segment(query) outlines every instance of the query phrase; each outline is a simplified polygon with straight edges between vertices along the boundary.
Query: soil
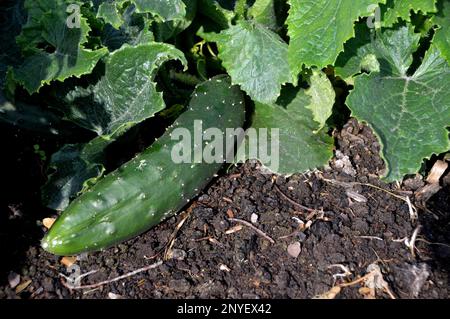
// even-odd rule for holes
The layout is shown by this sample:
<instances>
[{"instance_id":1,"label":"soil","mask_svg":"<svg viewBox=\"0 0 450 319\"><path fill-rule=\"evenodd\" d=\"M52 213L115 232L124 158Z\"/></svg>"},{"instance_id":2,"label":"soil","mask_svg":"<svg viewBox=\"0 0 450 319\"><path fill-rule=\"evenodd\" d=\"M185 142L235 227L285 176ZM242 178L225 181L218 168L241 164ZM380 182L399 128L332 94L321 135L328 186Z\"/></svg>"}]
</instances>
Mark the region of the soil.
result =
<instances>
[{"instance_id":1,"label":"soil","mask_svg":"<svg viewBox=\"0 0 450 319\"><path fill-rule=\"evenodd\" d=\"M128 273L162 259L170 237L176 235L168 258L161 266L95 289L69 290L61 283L65 280L58 274L68 274L66 267L60 263L61 258L45 253L38 244L45 230L39 221L53 213L40 207L39 187L45 180L39 155L34 154L33 145L40 142L25 143L8 129L1 130L7 137L0 142L9 157L2 159L10 170L0 204L2 259L0 266L0 298L250 298L310 298L327 292L335 285L352 281L367 274L369 265L377 264L393 298L448 298L450 294L450 178L444 178L441 190L426 203L426 207L418 210L418 221L411 218L410 208L404 199L408 196L414 203L415 192L425 184L421 176L413 176L401 183L386 184L379 180L385 167L379 155L380 146L369 128L351 119L340 131L336 131L336 155L329 167L319 171L285 177L264 174L257 163L246 163L221 174L185 212L170 219L139 237L101 252L78 256L77 264L83 274L97 269L96 273L82 279L82 284L92 284ZM335 298L363 298L368 289L361 289L363 282L342 288ZM30 283L20 293L11 288L8 281L18 276L21 283ZM417 228L418 234L413 254L407 243ZM392 298L385 289L376 289L376 298ZM254 228L229 219L231 217L253 223ZM343 276L335 275L344 272L344 266L349 273ZM255 227L266 234L257 233Z\"/></svg>"}]
</instances>

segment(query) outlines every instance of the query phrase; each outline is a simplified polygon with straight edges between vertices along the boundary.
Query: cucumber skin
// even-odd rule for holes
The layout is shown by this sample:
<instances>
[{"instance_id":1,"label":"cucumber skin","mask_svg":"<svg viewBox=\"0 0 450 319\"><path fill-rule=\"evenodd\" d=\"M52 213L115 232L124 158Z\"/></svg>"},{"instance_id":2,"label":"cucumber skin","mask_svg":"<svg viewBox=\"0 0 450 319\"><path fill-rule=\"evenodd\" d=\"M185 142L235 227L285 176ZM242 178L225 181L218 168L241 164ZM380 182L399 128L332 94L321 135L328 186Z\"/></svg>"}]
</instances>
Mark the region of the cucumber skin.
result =
<instances>
[{"instance_id":1,"label":"cucumber skin","mask_svg":"<svg viewBox=\"0 0 450 319\"><path fill-rule=\"evenodd\" d=\"M221 167L223 163L190 163L174 164L171 158L172 147L179 142L171 140L170 133L178 127L188 128L193 133L194 120L202 120L204 130L210 127L215 127L225 131L226 128L240 128L244 125L245 115L242 92L235 86L231 86L229 78L221 76L205 82L196 88L189 107L164 134L145 151L115 171L107 175L88 191L72 202L65 212L60 216L43 239L41 245L47 251L56 255L75 255L80 253L104 249L141 234L177 212L183 207L206 186Z\"/></svg>"}]
</instances>

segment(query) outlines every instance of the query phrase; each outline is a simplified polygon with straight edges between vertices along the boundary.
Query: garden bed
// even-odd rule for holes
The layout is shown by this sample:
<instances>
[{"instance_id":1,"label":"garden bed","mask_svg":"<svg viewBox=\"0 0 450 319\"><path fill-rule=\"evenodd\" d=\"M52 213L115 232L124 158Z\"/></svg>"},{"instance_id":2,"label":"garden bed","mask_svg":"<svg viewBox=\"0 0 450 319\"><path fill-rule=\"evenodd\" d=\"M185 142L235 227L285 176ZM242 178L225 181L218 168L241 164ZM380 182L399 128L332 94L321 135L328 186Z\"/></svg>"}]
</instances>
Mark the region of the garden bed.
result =
<instances>
[{"instance_id":1,"label":"garden bed","mask_svg":"<svg viewBox=\"0 0 450 319\"><path fill-rule=\"evenodd\" d=\"M161 260L166 252L175 257L164 262L161 266L94 289L70 290L65 287L60 273L67 274L66 267L60 263L60 258L45 252L38 244L45 231L40 221L52 212L40 207L39 188L45 179L40 158L32 146L43 142L51 145L52 141L41 141L22 132L13 132L10 127L1 127L1 147L9 153L2 159L9 168L4 183L8 186L1 195L0 235L3 248L0 278L0 298L106 298L110 297L137 298L310 298L327 292L334 286L355 280L368 273L367 266L377 263L392 295L377 289L376 298L449 298L450 232L450 185L448 175L443 181L443 188L427 202L427 210L419 209L417 222L411 219L410 208L402 198L414 198L414 194L424 183L420 177L406 179L402 185L385 184L378 179L385 166L379 155L379 146L371 130L352 119L340 131L336 131L338 157L332 160L328 169L285 177L263 174L256 163L246 163L223 172L183 213L164 222L141 236L104 251L79 256L76 263L83 273L96 270L95 274L83 279L81 284L93 284L122 275ZM364 298L361 282L342 288L335 298ZM20 274L20 284L29 283L20 293L9 287L8 276L10 280ZM413 254L403 239L409 239L420 224ZM253 223L251 228L239 221L231 221L229 217ZM345 270L350 271L345 278L335 276ZM174 239L168 252L167 245L172 234Z\"/></svg>"}]
</instances>

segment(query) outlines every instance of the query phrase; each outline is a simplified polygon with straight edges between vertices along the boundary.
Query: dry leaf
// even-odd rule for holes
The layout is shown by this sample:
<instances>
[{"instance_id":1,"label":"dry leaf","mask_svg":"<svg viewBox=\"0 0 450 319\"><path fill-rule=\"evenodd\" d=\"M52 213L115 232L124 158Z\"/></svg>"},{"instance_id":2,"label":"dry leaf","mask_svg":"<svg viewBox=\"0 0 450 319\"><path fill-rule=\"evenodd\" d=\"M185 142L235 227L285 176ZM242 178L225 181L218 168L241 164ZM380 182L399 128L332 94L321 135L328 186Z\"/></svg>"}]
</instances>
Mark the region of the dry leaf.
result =
<instances>
[{"instance_id":1,"label":"dry leaf","mask_svg":"<svg viewBox=\"0 0 450 319\"><path fill-rule=\"evenodd\" d=\"M388 283L384 280L381 270L381 269L377 264L373 263L374 264L370 264L367 268L367 272L372 274L372 275L366 278L364 282L364 285L369 288L374 290L374 296L377 289L382 291L388 294L392 299L396 299L395 297L390 290Z\"/></svg>"},{"instance_id":2,"label":"dry leaf","mask_svg":"<svg viewBox=\"0 0 450 319\"><path fill-rule=\"evenodd\" d=\"M359 290L359 292L364 298L365 299L375 299L375 289L367 287L361 287Z\"/></svg>"},{"instance_id":3,"label":"dry leaf","mask_svg":"<svg viewBox=\"0 0 450 319\"><path fill-rule=\"evenodd\" d=\"M439 183L439 181L441 177L444 173L448 167L448 163L440 160L437 160L433 166L426 180L428 184L432 184Z\"/></svg>"},{"instance_id":4,"label":"dry leaf","mask_svg":"<svg viewBox=\"0 0 450 319\"><path fill-rule=\"evenodd\" d=\"M352 199L356 201L356 202L363 203L367 202L367 198L364 196L354 191L348 190L347 189L346 194L347 196Z\"/></svg>"},{"instance_id":5,"label":"dry leaf","mask_svg":"<svg viewBox=\"0 0 450 319\"><path fill-rule=\"evenodd\" d=\"M225 230L225 234L231 234L239 231L242 230L243 226L241 225L237 225L231 228L226 231Z\"/></svg>"},{"instance_id":6,"label":"dry leaf","mask_svg":"<svg viewBox=\"0 0 450 319\"><path fill-rule=\"evenodd\" d=\"M439 183L434 183L432 184L428 184L418 190L415 195L416 199L421 201L426 202L442 188Z\"/></svg>"},{"instance_id":7,"label":"dry leaf","mask_svg":"<svg viewBox=\"0 0 450 319\"><path fill-rule=\"evenodd\" d=\"M340 293L341 289L339 286L334 286L328 291L322 294L318 295L312 298L315 299L333 299Z\"/></svg>"},{"instance_id":8,"label":"dry leaf","mask_svg":"<svg viewBox=\"0 0 450 319\"><path fill-rule=\"evenodd\" d=\"M16 287L15 292L17 294L21 293L24 290L32 283L32 280L27 280L29 281L24 282Z\"/></svg>"},{"instance_id":9,"label":"dry leaf","mask_svg":"<svg viewBox=\"0 0 450 319\"><path fill-rule=\"evenodd\" d=\"M72 265L76 263L77 259L77 257L63 257L60 262L67 268L71 267Z\"/></svg>"},{"instance_id":10,"label":"dry leaf","mask_svg":"<svg viewBox=\"0 0 450 319\"><path fill-rule=\"evenodd\" d=\"M210 237L208 238L209 242L210 242L214 244L216 244L220 246L222 246L222 245L217 239Z\"/></svg>"},{"instance_id":11,"label":"dry leaf","mask_svg":"<svg viewBox=\"0 0 450 319\"><path fill-rule=\"evenodd\" d=\"M223 271L230 272L231 270L228 266L224 264L220 264L219 267L219 269Z\"/></svg>"},{"instance_id":12,"label":"dry leaf","mask_svg":"<svg viewBox=\"0 0 450 319\"><path fill-rule=\"evenodd\" d=\"M54 223L56 219L54 218L44 218L42 222L43 225L48 229L50 229Z\"/></svg>"},{"instance_id":13,"label":"dry leaf","mask_svg":"<svg viewBox=\"0 0 450 319\"><path fill-rule=\"evenodd\" d=\"M185 259L187 256L187 255L186 251L179 249L171 249L167 254L167 258L170 259L180 260L180 261Z\"/></svg>"}]
</instances>

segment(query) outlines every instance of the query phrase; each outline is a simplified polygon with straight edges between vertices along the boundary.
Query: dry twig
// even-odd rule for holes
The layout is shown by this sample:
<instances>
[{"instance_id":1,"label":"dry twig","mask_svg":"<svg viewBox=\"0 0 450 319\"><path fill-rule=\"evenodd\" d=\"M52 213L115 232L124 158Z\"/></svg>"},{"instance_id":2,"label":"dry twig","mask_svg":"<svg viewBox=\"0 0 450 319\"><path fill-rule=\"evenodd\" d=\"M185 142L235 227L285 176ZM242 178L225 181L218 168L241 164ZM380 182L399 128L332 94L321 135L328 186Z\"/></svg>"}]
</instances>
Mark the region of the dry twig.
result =
<instances>
[{"instance_id":1,"label":"dry twig","mask_svg":"<svg viewBox=\"0 0 450 319\"><path fill-rule=\"evenodd\" d=\"M406 237L399 239L393 239L394 242L403 242L410 250L413 257L415 257L415 251L417 248L415 247L415 243L417 239L417 236L420 230L421 226L419 224L415 229L410 239L409 239Z\"/></svg>"},{"instance_id":2,"label":"dry twig","mask_svg":"<svg viewBox=\"0 0 450 319\"><path fill-rule=\"evenodd\" d=\"M85 285L74 285L73 282L75 282L82 278L94 273L98 271L91 271L78 277L75 281L71 279L62 274L59 274L67 280L61 282L66 288L71 289L77 290L84 289L94 289L100 287L104 285L118 281L135 275L155 268L163 264L163 261L158 261L158 262L138 269L124 275L116 277L112 279L103 281L95 284Z\"/></svg>"},{"instance_id":3,"label":"dry twig","mask_svg":"<svg viewBox=\"0 0 450 319\"><path fill-rule=\"evenodd\" d=\"M252 229L261 236L273 244L276 242L269 236L264 232L253 225L251 223L241 219L233 218L228 218L229 221L240 223Z\"/></svg>"},{"instance_id":4,"label":"dry twig","mask_svg":"<svg viewBox=\"0 0 450 319\"><path fill-rule=\"evenodd\" d=\"M179 231L182 227L191 214L193 209L196 207L195 203L189 207L185 212L181 214L181 219L179 223L177 225L169 238L169 240L164 253L164 260L167 260L171 258L169 258L170 252L175 242L176 237Z\"/></svg>"},{"instance_id":5,"label":"dry twig","mask_svg":"<svg viewBox=\"0 0 450 319\"><path fill-rule=\"evenodd\" d=\"M355 237L363 239L368 239L373 240L371 239L375 240L384 241L382 238L375 236L355 236Z\"/></svg>"},{"instance_id":6,"label":"dry twig","mask_svg":"<svg viewBox=\"0 0 450 319\"><path fill-rule=\"evenodd\" d=\"M276 184L274 184L274 188L280 193L282 197L292 204L300 208L301 209L305 210L309 212L316 212L316 210L305 206L295 201L288 196L282 192Z\"/></svg>"}]
</instances>

